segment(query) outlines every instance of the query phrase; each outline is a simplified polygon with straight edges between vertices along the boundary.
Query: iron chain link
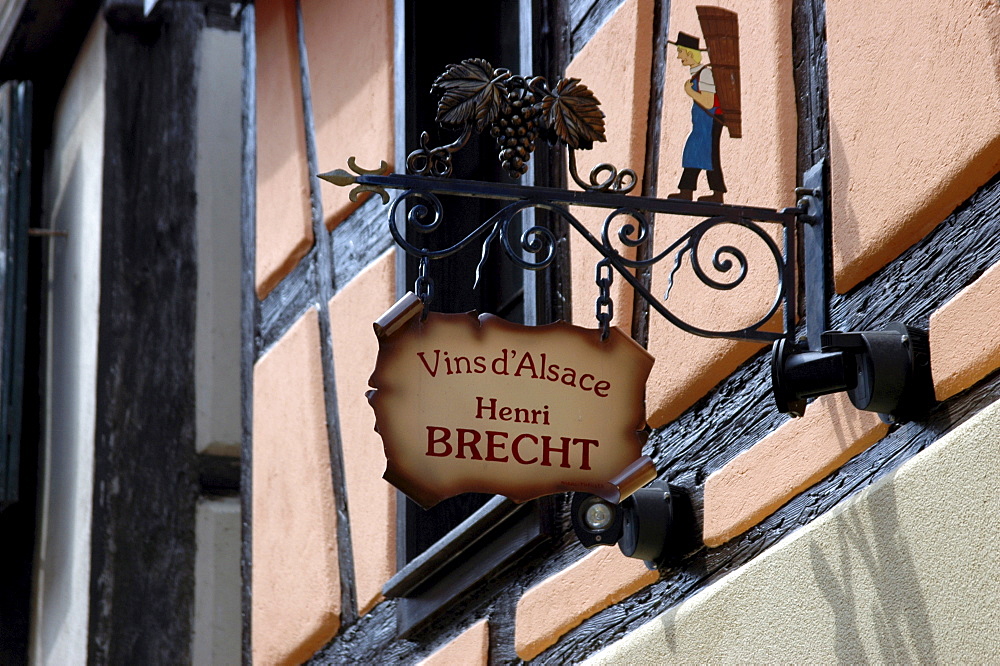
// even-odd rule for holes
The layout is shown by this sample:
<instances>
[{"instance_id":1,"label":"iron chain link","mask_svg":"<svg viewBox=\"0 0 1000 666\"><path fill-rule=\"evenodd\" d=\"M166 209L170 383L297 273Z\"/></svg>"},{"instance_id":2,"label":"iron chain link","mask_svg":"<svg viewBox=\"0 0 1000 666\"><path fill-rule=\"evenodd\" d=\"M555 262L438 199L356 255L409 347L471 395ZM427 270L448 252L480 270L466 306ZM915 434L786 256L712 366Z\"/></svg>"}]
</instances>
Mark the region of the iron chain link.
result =
<instances>
[{"instance_id":1,"label":"iron chain link","mask_svg":"<svg viewBox=\"0 0 1000 666\"><path fill-rule=\"evenodd\" d=\"M422 257L420 261L418 275L416 279L414 289L415 293L420 299L424 305L425 311L433 299L434 291L434 284L432 279L427 275L429 260L427 257Z\"/></svg>"},{"instance_id":2,"label":"iron chain link","mask_svg":"<svg viewBox=\"0 0 1000 666\"><path fill-rule=\"evenodd\" d=\"M596 316L601 332L601 341L606 340L610 334L610 324L614 314L614 307L610 292L610 288L613 282L613 276L612 267L609 260L605 259L597 263L596 272L596 283L599 288L599 295L596 301Z\"/></svg>"}]
</instances>

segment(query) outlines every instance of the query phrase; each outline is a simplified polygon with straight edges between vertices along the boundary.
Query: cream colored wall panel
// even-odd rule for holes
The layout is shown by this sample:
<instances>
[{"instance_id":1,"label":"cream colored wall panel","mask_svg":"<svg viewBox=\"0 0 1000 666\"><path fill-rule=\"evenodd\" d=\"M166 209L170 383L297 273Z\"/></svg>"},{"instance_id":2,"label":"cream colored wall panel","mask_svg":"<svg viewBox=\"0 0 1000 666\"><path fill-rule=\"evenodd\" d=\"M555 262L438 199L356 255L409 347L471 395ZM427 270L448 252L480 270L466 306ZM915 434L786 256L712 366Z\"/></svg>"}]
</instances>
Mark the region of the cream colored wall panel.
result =
<instances>
[{"instance_id":1,"label":"cream colored wall panel","mask_svg":"<svg viewBox=\"0 0 1000 666\"><path fill-rule=\"evenodd\" d=\"M48 330L46 334L46 422L39 480L39 509L31 626L31 662L37 664L62 664L85 663L87 655L91 552L91 532L100 286L105 107L105 24L99 17L84 42L56 108L46 167L43 226L69 234L48 243Z\"/></svg>"},{"instance_id":2,"label":"cream colored wall panel","mask_svg":"<svg viewBox=\"0 0 1000 666\"><path fill-rule=\"evenodd\" d=\"M760 557L591 658L589 664L704 663L708 662L855 663L990 663L1000 654L1000 557L1000 485L996 473L1000 428L1000 405L997 401L888 476L765 552Z\"/></svg>"}]
</instances>

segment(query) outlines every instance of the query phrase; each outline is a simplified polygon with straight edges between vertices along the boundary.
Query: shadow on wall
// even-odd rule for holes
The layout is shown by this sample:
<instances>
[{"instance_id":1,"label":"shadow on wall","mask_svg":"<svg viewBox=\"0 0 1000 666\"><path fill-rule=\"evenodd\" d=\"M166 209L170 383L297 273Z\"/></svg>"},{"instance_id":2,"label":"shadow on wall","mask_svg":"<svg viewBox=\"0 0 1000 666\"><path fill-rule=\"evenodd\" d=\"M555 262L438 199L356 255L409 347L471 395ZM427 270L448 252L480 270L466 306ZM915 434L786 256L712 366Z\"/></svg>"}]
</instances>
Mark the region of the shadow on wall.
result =
<instances>
[{"instance_id":1,"label":"shadow on wall","mask_svg":"<svg viewBox=\"0 0 1000 666\"><path fill-rule=\"evenodd\" d=\"M830 172L826 206L828 215L828 224L835 224L839 233L829 234L835 238L830 245L831 267L826 270L833 270L831 288L832 292L837 292L836 281L838 270L843 270L846 256L854 254L855 248L837 248L848 243L860 243L861 231L856 213L846 192L852 185L848 159L836 120L831 114L828 119L829 129ZM839 202L835 200L839 193L843 198L843 213L837 214ZM839 192L835 185L840 177L845 185ZM845 256L838 256L838 249Z\"/></svg>"},{"instance_id":2,"label":"shadow on wall","mask_svg":"<svg viewBox=\"0 0 1000 666\"><path fill-rule=\"evenodd\" d=\"M828 660L834 654L839 663L933 663L938 661L930 613L910 546L901 534L900 518L894 489L885 486L880 492L866 496L853 510L843 512L823 530L829 537L805 534L798 545L792 543L768 565L750 572L752 578L736 578L731 586L718 588L720 595L699 610L696 605L688 614L679 606L660 617L652 654L675 663L697 663L735 657L739 661L788 661L793 653L797 659Z\"/></svg>"},{"instance_id":3,"label":"shadow on wall","mask_svg":"<svg viewBox=\"0 0 1000 666\"><path fill-rule=\"evenodd\" d=\"M87 201L85 170L77 150L68 171L53 202L50 228L68 232L68 237L50 243L50 317L51 373L49 392L49 436L43 455L48 458L41 483L43 518L41 522L42 535L36 556L38 575L36 610L35 647L41 650L40 658L71 654L76 619L72 617L84 595L79 558L89 556L89 532L90 492L80 492L92 481L93 407L85 386L93 386L93 366L96 352L95 331L98 304L92 291L97 269L86 267L96 258L95 245L87 243L86 221L81 219L81 210ZM81 525L81 512L86 512L88 519Z\"/></svg>"},{"instance_id":4,"label":"shadow on wall","mask_svg":"<svg viewBox=\"0 0 1000 666\"><path fill-rule=\"evenodd\" d=\"M833 613L835 650L838 661L845 663L879 662L886 663L924 663L937 661L929 611L919 583L917 570L905 540L899 534L899 517L895 494L890 486L877 494L878 506L869 506L870 524L865 524L856 512L842 513L843 527L839 532L839 554L835 562L830 551L815 543L810 544L810 557L815 583ZM877 497L871 494L865 503L869 504Z\"/></svg>"}]
</instances>

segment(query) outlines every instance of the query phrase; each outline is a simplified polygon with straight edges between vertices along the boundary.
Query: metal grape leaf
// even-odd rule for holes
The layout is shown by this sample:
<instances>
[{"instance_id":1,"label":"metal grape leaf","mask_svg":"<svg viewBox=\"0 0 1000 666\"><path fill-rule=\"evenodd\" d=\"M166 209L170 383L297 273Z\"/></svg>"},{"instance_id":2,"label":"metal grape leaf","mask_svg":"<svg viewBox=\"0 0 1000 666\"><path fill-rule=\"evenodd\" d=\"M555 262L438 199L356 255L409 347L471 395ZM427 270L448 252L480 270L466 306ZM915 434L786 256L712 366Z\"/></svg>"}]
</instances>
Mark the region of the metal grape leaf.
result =
<instances>
[{"instance_id":1,"label":"metal grape leaf","mask_svg":"<svg viewBox=\"0 0 1000 666\"><path fill-rule=\"evenodd\" d=\"M438 105L436 121L444 125L461 126L474 123L475 131L480 132L497 117L506 93L504 83L510 76L510 72L503 69L495 71L490 63L482 59L467 59L456 65L450 65L445 72L438 77L432 86L432 90L439 90L443 93Z\"/></svg>"},{"instance_id":2,"label":"metal grape leaf","mask_svg":"<svg viewBox=\"0 0 1000 666\"><path fill-rule=\"evenodd\" d=\"M575 78L560 79L553 89L542 100L543 121L548 129L555 133L556 137L572 148L577 149L591 149L594 141L606 141L604 130L604 114L599 107L600 103L590 89Z\"/></svg>"}]
</instances>

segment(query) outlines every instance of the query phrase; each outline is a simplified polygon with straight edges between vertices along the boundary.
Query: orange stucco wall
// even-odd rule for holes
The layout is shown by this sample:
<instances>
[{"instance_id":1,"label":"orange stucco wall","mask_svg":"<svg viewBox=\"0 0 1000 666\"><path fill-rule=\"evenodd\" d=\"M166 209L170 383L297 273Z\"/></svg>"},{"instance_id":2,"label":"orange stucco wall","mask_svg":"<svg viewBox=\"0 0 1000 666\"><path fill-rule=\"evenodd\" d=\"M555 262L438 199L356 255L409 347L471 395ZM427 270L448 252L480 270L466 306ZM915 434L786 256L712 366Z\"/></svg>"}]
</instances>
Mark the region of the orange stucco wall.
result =
<instances>
[{"instance_id":1,"label":"orange stucco wall","mask_svg":"<svg viewBox=\"0 0 1000 666\"><path fill-rule=\"evenodd\" d=\"M604 111L607 142L595 144L593 150L577 151L579 176L588 183L591 169L603 163L634 171L636 179L635 194L640 193L645 159L646 129L648 114L652 35L651 31L653 4L650 0L627 0L567 67L567 76L577 78L593 90ZM601 257L578 233L570 236L573 285L572 323L587 327L597 327L594 303L598 295L594 267ZM612 323L630 334L632 314L632 288L615 273L612 291L615 311ZM574 207L571 211L597 239L609 210ZM635 257L635 249L621 248L624 256ZM628 216L622 216L615 228L632 221ZM611 173L600 173L597 180L602 183Z\"/></svg>"},{"instance_id":2,"label":"orange stucco wall","mask_svg":"<svg viewBox=\"0 0 1000 666\"><path fill-rule=\"evenodd\" d=\"M378 348L370 324L395 301L394 255L377 257L328 301L307 310L254 367L253 517L253 638L255 663L305 659L340 630L340 575L351 577L362 623L383 606L382 588L395 571L396 491L381 478L386 462L364 394ZM945 0L935 3L826 1L827 18L834 267L837 290L846 293L878 272L931 230L1000 170L1000 26L996 4L985 0ZM674 0L669 3L669 39L680 31L701 35L695 5L717 4L740 14L743 137L723 133L721 152L727 182L726 203L778 208L795 204L798 119L793 74L792 0ZM318 159L322 170L342 169L353 154L364 168L393 155L392 2L302 0ZM875 414L859 413L841 394L814 401L804 418L785 421L720 463L703 482L703 543L712 550L740 536L891 432ZM257 2L258 77L257 294L264 298L313 246L293 2ZM662 575L612 549L578 551L513 593L504 631L493 618L477 618L416 655L432 663L484 663L498 654L489 643L499 636L524 660L536 659L603 610L651 591ZM581 79L603 103L608 141L576 155L583 177L599 161L643 173L652 63L654 0L625 0L573 59L565 74ZM648 348L656 360L646 393L647 420L653 428L677 427L676 420L765 346L691 336L654 313L650 318ZM724 282L732 275L710 268L714 252L725 243L745 250L750 273L733 292L710 291L692 274L690 254L679 263L666 305L676 316L705 329L732 330L753 323L772 305L775 280L767 246L749 233L731 225L705 237L696 257L713 278ZM998 336L981 333L983 319L1000 314L1000 263L964 287L929 315L932 365L938 400L957 396L1000 368ZM659 198L678 190L682 151L691 126L691 102L682 89L689 74L670 45L667 50L656 185ZM330 410L341 445L353 571L338 571L326 408ZM572 319L578 325L594 327L596 252L571 231ZM344 190L324 184L321 191L326 229L332 229L355 211ZM329 314L335 401L324 401L319 315ZM656 219L654 251L661 251L701 219ZM620 277L615 279L615 325L631 330L632 294ZM956 113L955 80L976 81L972 112ZM671 256L653 271L652 292L663 298L675 264ZM606 213L575 209L574 214L596 234ZM708 194L703 174L696 196ZM669 476L666 460L658 474Z\"/></svg>"},{"instance_id":3,"label":"orange stucco wall","mask_svg":"<svg viewBox=\"0 0 1000 666\"><path fill-rule=\"evenodd\" d=\"M845 292L882 267L923 236L995 174L1000 167L1000 77L997 73L1000 60L1000 9L989 0L948 0L927 3L884 0L861 4L847 0L831 0L827 5L830 125L834 263L837 291ZM877 16L901 15L905 20L871 20Z\"/></svg>"},{"instance_id":4,"label":"orange stucco wall","mask_svg":"<svg viewBox=\"0 0 1000 666\"><path fill-rule=\"evenodd\" d=\"M265 0L256 5L257 76L257 107L256 270L257 295L262 299L287 274L312 246L313 238L300 73L294 4L280 0Z\"/></svg>"},{"instance_id":5,"label":"orange stucco wall","mask_svg":"<svg viewBox=\"0 0 1000 666\"><path fill-rule=\"evenodd\" d=\"M253 432L253 522L252 629L253 662L258 664L295 663L309 656L337 632L340 618L340 577L337 555L336 520L330 466L322 376L320 368L319 320L317 311L310 308L254 367Z\"/></svg>"},{"instance_id":6,"label":"orange stucco wall","mask_svg":"<svg viewBox=\"0 0 1000 666\"><path fill-rule=\"evenodd\" d=\"M352 0L333 2L326 0L303 0L302 8L309 68L316 135L318 168L322 172L346 168L348 157L355 156L360 167L376 169L382 160L393 163L393 25L391 0ZM357 206L349 201L348 190L323 181L321 187L325 223L331 229Z\"/></svg>"},{"instance_id":7,"label":"orange stucco wall","mask_svg":"<svg viewBox=\"0 0 1000 666\"><path fill-rule=\"evenodd\" d=\"M359 610L365 612L381 599L381 589L395 571L396 532L395 528L396 490L380 477L387 467L381 440L375 430L375 418L366 398L369 377L375 365L378 347L372 325L395 301L394 255L388 252L358 276L333 297L329 305L333 344L341 441L344 454L345 478L352 529L352 542Z\"/></svg>"}]
</instances>

